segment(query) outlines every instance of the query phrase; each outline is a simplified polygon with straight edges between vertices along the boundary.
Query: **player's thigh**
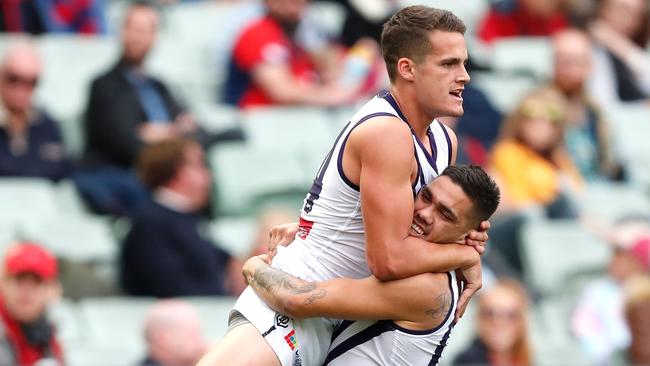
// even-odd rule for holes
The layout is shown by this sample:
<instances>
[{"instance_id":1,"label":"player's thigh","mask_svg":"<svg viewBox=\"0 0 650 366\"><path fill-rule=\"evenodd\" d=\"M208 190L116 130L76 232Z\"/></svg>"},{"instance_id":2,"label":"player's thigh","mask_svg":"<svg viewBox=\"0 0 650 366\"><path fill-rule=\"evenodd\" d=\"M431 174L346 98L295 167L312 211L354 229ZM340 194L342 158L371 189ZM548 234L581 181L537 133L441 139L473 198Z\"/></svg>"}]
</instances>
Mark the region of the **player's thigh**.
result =
<instances>
[{"instance_id":1,"label":"player's thigh","mask_svg":"<svg viewBox=\"0 0 650 366\"><path fill-rule=\"evenodd\" d=\"M269 345L254 326L250 323L246 323L235 327L229 330L225 337L203 357L197 366L281 366L280 362L276 355Z\"/></svg>"}]
</instances>

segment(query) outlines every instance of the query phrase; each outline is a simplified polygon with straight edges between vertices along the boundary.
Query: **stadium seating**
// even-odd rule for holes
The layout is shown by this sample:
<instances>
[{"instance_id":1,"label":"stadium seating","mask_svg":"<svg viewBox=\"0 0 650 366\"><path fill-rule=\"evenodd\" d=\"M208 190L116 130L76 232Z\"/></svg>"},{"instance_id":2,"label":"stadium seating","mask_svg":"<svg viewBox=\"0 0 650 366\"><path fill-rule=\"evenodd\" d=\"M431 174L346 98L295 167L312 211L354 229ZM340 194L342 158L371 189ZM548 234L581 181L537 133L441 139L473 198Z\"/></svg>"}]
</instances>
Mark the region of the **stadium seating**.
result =
<instances>
[{"instance_id":1,"label":"stadium seating","mask_svg":"<svg viewBox=\"0 0 650 366\"><path fill-rule=\"evenodd\" d=\"M586 273L603 273L610 256L609 248L602 238L597 236L581 226L579 222L570 220L557 220L553 221L539 220L532 220L524 226L522 237L522 245L520 249L526 279L536 293L542 296L547 296L574 290L570 285L572 280Z\"/></svg>"},{"instance_id":2,"label":"stadium seating","mask_svg":"<svg viewBox=\"0 0 650 366\"><path fill-rule=\"evenodd\" d=\"M622 156L624 163L628 170L632 183L637 185L644 189L650 188L650 157L650 145L647 140L646 136L650 135L650 106L641 103L637 104L628 103L623 106L619 106L610 110L608 114L608 119L614 140L615 144L615 148Z\"/></svg>"},{"instance_id":3,"label":"stadium seating","mask_svg":"<svg viewBox=\"0 0 650 366\"><path fill-rule=\"evenodd\" d=\"M250 216L244 216L242 217L226 217L217 219L210 227L210 236L227 251L233 255L243 258L250 253L254 237L257 224L257 220Z\"/></svg>"},{"instance_id":4,"label":"stadium seating","mask_svg":"<svg viewBox=\"0 0 650 366\"><path fill-rule=\"evenodd\" d=\"M90 83L97 76L108 69L117 60L118 46L115 39L108 37L80 37L72 35L46 35L38 38L38 44L44 63L44 72L42 80L37 91L39 100L54 117L60 122L64 139L69 152L78 157L83 148L81 120L81 115L86 107Z\"/></svg>"},{"instance_id":5,"label":"stadium seating","mask_svg":"<svg viewBox=\"0 0 650 366\"><path fill-rule=\"evenodd\" d=\"M471 84L482 91L497 109L504 113L508 113L513 110L523 97L528 93L535 89L538 85L536 81L530 76L511 74L477 73L472 74Z\"/></svg>"},{"instance_id":6,"label":"stadium seating","mask_svg":"<svg viewBox=\"0 0 650 366\"><path fill-rule=\"evenodd\" d=\"M636 187L625 184L611 184L603 183L597 184L593 183L586 186L580 201L580 211L591 219L600 221L605 224L609 224L627 215L646 215L650 217L650 199L643 191Z\"/></svg>"},{"instance_id":7,"label":"stadium seating","mask_svg":"<svg viewBox=\"0 0 650 366\"><path fill-rule=\"evenodd\" d=\"M215 179L215 186L216 190L215 203L219 213L232 215L252 213L264 203L258 200L274 194L279 195L295 193L296 197L303 197L310 185L313 173L307 173L303 164L295 153L282 149L259 148L238 144L232 144L228 146L220 146L210 152L210 162Z\"/></svg>"},{"instance_id":8,"label":"stadium seating","mask_svg":"<svg viewBox=\"0 0 650 366\"><path fill-rule=\"evenodd\" d=\"M552 72L552 48L550 40L544 37L516 37L496 40L491 46L492 48L491 58L493 67L498 71L519 72L529 73L537 79L541 80L549 77Z\"/></svg>"}]
</instances>

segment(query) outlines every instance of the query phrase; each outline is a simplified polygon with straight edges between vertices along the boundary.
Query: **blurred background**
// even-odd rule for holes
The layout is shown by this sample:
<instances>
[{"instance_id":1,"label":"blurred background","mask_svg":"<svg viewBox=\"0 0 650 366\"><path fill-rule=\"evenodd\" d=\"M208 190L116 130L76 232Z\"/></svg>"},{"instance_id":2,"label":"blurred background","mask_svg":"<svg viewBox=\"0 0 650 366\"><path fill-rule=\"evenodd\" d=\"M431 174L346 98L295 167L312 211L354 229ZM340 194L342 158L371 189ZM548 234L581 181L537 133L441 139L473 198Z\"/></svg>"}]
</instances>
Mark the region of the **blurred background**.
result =
<instances>
[{"instance_id":1,"label":"blurred background","mask_svg":"<svg viewBox=\"0 0 650 366\"><path fill-rule=\"evenodd\" d=\"M189 365L226 332L228 312L244 285L240 270L243 259L265 251L269 228L297 220L304 196L338 133L358 107L388 84L378 43L382 23L402 6L421 4L451 10L466 23L471 81L463 92L465 116L442 119L459 135L459 163L482 165L502 186L502 204L493 219L488 252L484 256L484 288L456 328L441 361L446 365L619 365L649 363L650 263L650 3L646 0L203 0L4 0L0 1L0 239L3 260L0 284L0 313L5 331L0 344L0 364L35 364L39 359L62 360L69 365Z\"/></svg>"}]
</instances>

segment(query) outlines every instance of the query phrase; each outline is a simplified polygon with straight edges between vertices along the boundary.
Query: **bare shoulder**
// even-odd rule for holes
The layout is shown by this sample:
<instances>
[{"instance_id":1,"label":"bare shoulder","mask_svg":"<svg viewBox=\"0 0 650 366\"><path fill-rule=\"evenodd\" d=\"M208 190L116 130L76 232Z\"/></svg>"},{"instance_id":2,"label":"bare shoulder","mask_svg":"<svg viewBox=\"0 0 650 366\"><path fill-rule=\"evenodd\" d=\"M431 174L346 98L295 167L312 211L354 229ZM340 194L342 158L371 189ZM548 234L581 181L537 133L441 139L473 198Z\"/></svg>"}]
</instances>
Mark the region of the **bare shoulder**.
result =
<instances>
[{"instance_id":1,"label":"bare shoulder","mask_svg":"<svg viewBox=\"0 0 650 366\"><path fill-rule=\"evenodd\" d=\"M411 131L408 125L396 117L383 116L374 118L357 126L350 136L350 143L364 150L368 150L372 153L379 152L395 154L406 157L411 157L414 149Z\"/></svg>"}]
</instances>

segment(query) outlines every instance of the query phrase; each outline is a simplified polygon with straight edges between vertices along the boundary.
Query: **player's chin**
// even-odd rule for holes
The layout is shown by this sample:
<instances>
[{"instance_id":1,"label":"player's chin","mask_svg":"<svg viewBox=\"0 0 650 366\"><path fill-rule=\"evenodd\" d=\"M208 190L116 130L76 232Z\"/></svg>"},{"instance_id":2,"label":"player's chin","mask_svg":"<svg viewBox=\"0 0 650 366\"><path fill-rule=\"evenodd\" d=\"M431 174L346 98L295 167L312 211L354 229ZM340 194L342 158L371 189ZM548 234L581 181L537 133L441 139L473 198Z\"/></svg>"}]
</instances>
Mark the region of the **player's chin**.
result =
<instances>
[{"instance_id":1,"label":"player's chin","mask_svg":"<svg viewBox=\"0 0 650 366\"><path fill-rule=\"evenodd\" d=\"M447 110L446 116L451 117L460 117L464 114L464 110L462 104L459 105L455 104L457 105L449 106Z\"/></svg>"}]
</instances>

